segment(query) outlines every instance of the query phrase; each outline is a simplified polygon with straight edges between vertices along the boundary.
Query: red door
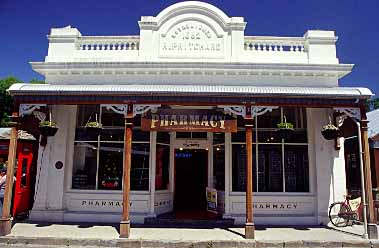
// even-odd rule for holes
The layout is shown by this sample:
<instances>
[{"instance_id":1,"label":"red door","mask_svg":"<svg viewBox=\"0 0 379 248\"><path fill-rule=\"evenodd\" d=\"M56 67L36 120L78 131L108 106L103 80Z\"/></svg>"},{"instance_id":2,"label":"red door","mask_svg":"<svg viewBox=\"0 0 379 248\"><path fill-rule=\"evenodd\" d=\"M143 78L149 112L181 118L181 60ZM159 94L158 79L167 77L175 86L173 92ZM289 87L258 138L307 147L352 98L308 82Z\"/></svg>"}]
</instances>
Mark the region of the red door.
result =
<instances>
[{"instance_id":1,"label":"red door","mask_svg":"<svg viewBox=\"0 0 379 248\"><path fill-rule=\"evenodd\" d=\"M30 175L33 155L32 152L26 153L20 152L18 155L18 163L16 177L15 190L14 195L13 216L23 215L27 215L29 210L29 205L31 189L30 181L31 173Z\"/></svg>"}]
</instances>

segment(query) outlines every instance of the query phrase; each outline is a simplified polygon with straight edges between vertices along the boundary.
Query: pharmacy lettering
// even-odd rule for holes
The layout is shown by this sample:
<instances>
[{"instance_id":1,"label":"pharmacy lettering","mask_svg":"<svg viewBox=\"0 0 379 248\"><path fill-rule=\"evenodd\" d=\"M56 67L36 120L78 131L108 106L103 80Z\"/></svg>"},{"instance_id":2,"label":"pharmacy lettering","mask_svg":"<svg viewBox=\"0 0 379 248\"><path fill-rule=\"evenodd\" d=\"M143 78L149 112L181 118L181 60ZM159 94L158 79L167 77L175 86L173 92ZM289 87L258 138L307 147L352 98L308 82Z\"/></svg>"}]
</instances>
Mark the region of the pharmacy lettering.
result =
<instances>
[{"instance_id":1,"label":"pharmacy lettering","mask_svg":"<svg viewBox=\"0 0 379 248\"><path fill-rule=\"evenodd\" d=\"M253 206L254 209L274 209L272 210L280 209L285 210L283 209L289 210L293 210L297 209L298 205L297 203L265 203L261 202L263 203L254 203Z\"/></svg>"},{"instance_id":2,"label":"pharmacy lettering","mask_svg":"<svg viewBox=\"0 0 379 248\"><path fill-rule=\"evenodd\" d=\"M164 131L193 132L237 132L237 120L228 115L226 115L221 112L202 110L171 110L161 110L157 113L151 113L141 118L141 129L144 131Z\"/></svg>"},{"instance_id":3,"label":"pharmacy lettering","mask_svg":"<svg viewBox=\"0 0 379 248\"><path fill-rule=\"evenodd\" d=\"M123 203L122 201L106 200L82 200L81 205L81 206L94 207L108 207L106 208L113 207L122 207ZM129 202L130 206L132 205L132 202Z\"/></svg>"}]
</instances>

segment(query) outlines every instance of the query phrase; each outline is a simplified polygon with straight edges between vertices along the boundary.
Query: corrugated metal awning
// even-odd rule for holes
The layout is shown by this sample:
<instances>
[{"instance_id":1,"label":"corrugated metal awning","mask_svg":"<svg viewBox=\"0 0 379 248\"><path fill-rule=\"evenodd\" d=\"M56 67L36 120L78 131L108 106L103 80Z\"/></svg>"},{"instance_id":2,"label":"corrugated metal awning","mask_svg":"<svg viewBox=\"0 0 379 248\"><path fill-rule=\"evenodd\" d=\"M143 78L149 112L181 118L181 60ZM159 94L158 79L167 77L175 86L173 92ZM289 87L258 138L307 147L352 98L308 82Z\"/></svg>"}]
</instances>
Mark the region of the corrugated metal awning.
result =
<instances>
[{"instance_id":1,"label":"corrugated metal awning","mask_svg":"<svg viewBox=\"0 0 379 248\"><path fill-rule=\"evenodd\" d=\"M72 104L114 104L130 102L135 103L183 104L184 105L192 104L199 105L222 105L229 104L238 105L248 103L260 105L302 106L307 107L331 107L346 106L357 107L373 95L368 88L328 87L295 87L243 86L239 85L233 86L229 85L225 86L219 85L173 85L169 84L153 85L141 84L125 85L70 85L40 84L15 84L10 87L9 91L16 103Z\"/></svg>"},{"instance_id":2,"label":"corrugated metal awning","mask_svg":"<svg viewBox=\"0 0 379 248\"><path fill-rule=\"evenodd\" d=\"M238 85L234 86L210 85L173 85L169 84L157 85L139 85L135 84L131 85L68 85L34 84L14 84L9 89L10 94L14 96L21 95L90 95L94 94L99 95L145 95L168 96L172 95L176 96L180 95L187 96L237 96L260 97L299 97L349 99L365 99L370 98L373 94L369 89L365 88L337 87L288 87L252 86Z\"/></svg>"}]
</instances>

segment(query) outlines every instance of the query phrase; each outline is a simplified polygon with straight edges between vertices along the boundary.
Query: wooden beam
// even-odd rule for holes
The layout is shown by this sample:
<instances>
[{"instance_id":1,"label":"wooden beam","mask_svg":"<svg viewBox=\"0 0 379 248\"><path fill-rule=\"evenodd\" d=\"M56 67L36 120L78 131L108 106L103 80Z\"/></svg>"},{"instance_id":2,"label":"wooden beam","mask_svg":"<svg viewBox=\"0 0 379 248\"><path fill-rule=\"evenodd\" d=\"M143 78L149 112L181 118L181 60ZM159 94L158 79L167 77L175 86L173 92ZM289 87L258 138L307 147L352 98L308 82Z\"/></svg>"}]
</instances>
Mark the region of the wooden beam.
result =
<instances>
[{"instance_id":1,"label":"wooden beam","mask_svg":"<svg viewBox=\"0 0 379 248\"><path fill-rule=\"evenodd\" d=\"M246 163L246 212L245 235L245 239L255 239L255 228L253 218L253 208L252 204L253 200L253 173L252 144L252 136L253 120L251 114L251 107L247 105L246 110L245 124L246 132L246 152L247 156Z\"/></svg>"},{"instance_id":2,"label":"wooden beam","mask_svg":"<svg viewBox=\"0 0 379 248\"><path fill-rule=\"evenodd\" d=\"M370 157L368 139L368 122L366 118L365 114L363 114L364 119L361 120L362 145L363 158L365 182L365 188L368 207L368 223L371 224L376 224L374 212L373 198L372 187L371 168L370 161Z\"/></svg>"},{"instance_id":3,"label":"wooden beam","mask_svg":"<svg viewBox=\"0 0 379 248\"><path fill-rule=\"evenodd\" d=\"M0 221L0 236L4 236L10 234L11 230L12 220L10 208L11 208L12 194L14 172L14 168L16 163L17 151L17 146L18 132L17 128L18 122L18 113L14 112L11 117L12 121L12 125L10 135L10 139L8 157L7 170L5 187L3 204L2 213Z\"/></svg>"},{"instance_id":4,"label":"wooden beam","mask_svg":"<svg viewBox=\"0 0 379 248\"><path fill-rule=\"evenodd\" d=\"M120 238L129 238L130 234L130 219L129 215L130 211L130 180L131 158L132 143L133 109L133 105L128 105L128 109L127 114L125 117L125 122L124 145L124 152L123 175L123 207L122 218L120 224Z\"/></svg>"}]
</instances>

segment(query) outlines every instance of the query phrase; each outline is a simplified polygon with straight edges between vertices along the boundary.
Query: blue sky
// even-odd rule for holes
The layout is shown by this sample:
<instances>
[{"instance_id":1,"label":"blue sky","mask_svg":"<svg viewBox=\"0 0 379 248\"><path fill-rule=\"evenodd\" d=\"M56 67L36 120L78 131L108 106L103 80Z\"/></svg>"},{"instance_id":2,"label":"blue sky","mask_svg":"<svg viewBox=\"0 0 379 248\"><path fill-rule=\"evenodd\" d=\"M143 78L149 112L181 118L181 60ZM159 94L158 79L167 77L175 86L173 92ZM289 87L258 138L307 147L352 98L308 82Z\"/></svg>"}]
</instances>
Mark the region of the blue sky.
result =
<instances>
[{"instance_id":1,"label":"blue sky","mask_svg":"<svg viewBox=\"0 0 379 248\"><path fill-rule=\"evenodd\" d=\"M204 1L215 5L223 10L229 16L243 16L248 23L245 31L245 35L301 36L309 29L335 30L339 39L337 43L337 54L341 63L355 64L353 72L340 81L340 86L361 86L370 88L375 94L379 96L379 80L375 73L379 71L379 1L374 0L234 0L229 1ZM29 61L43 61L47 53L48 42L46 37L51 27L61 27L69 25L78 28L83 35L124 35L139 34L138 21L142 15L157 15L162 9L178 1L138 0L37 0L0 0L0 78L13 75L27 82L34 78L43 79L30 68Z\"/></svg>"}]
</instances>

